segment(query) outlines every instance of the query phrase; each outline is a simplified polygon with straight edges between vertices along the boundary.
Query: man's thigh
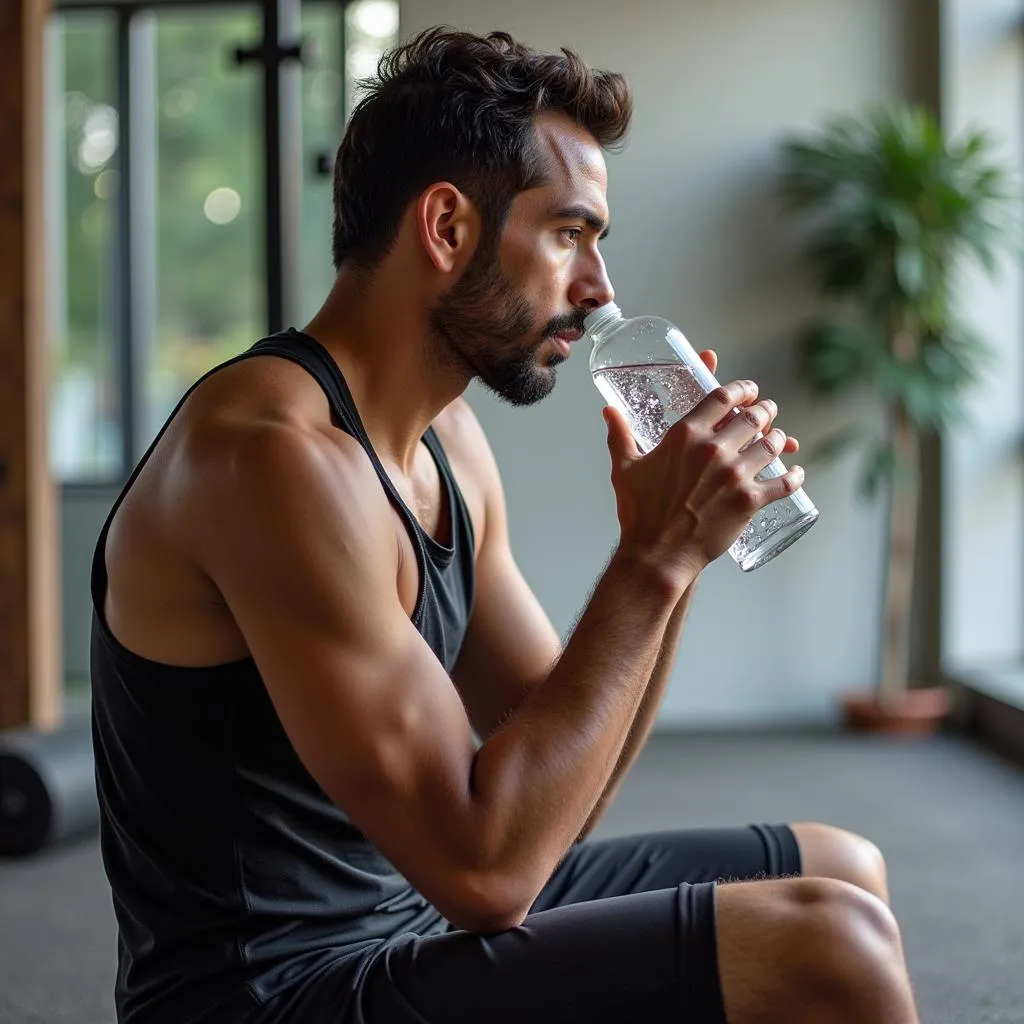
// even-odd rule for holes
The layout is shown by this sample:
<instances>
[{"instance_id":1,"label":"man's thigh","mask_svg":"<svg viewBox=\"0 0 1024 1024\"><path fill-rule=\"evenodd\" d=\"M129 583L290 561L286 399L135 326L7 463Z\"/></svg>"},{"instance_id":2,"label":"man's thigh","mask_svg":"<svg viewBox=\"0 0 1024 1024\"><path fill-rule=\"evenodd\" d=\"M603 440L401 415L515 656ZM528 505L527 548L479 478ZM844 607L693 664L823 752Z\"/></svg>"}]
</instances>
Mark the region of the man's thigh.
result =
<instances>
[{"instance_id":1,"label":"man's thigh","mask_svg":"<svg viewBox=\"0 0 1024 1024\"><path fill-rule=\"evenodd\" d=\"M489 936L457 931L434 937L403 936L379 949L363 975L351 1024L578 1024L621 1024L625 1021L642 1021L646 1024L725 1024L716 957L714 882L574 904L529 915L521 926Z\"/></svg>"},{"instance_id":2,"label":"man's thigh","mask_svg":"<svg viewBox=\"0 0 1024 1024\"><path fill-rule=\"evenodd\" d=\"M745 827L681 830L579 843L570 850L535 901L530 913L604 898L672 888L684 884L786 877L801 874L800 850L793 832L785 825L753 825Z\"/></svg>"}]
</instances>

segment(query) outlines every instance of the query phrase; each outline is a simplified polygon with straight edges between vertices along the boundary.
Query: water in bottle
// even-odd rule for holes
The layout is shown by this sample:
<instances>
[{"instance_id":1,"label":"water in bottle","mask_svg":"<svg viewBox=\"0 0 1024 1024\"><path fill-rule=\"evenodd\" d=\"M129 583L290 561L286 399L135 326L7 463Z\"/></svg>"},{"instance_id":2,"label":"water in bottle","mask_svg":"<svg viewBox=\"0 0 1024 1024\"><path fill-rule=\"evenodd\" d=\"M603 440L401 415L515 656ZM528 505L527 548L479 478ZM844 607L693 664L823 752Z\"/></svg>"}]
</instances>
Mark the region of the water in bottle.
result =
<instances>
[{"instance_id":1,"label":"water in bottle","mask_svg":"<svg viewBox=\"0 0 1024 1024\"><path fill-rule=\"evenodd\" d=\"M619 409L628 420L639 450L649 451L659 443L670 426L693 408L719 384L682 333L668 321L654 317L623 318L619 307L611 302L588 315L583 328L594 343L589 364L594 381L607 403ZM802 489L761 509L730 549L730 554L745 572L764 565L804 534L818 518L817 510ZM784 475L788 470L778 457L756 476L762 480Z\"/></svg>"}]
</instances>

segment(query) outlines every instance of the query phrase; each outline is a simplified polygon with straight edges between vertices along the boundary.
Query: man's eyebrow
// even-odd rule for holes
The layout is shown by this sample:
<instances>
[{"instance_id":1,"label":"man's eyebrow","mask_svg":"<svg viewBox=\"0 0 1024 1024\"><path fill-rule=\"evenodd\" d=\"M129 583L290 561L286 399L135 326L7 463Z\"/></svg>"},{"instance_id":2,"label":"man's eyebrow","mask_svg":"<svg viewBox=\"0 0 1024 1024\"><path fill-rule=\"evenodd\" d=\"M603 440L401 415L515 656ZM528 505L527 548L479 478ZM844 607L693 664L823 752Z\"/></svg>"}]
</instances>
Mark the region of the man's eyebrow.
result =
<instances>
[{"instance_id":1,"label":"man's eyebrow","mask_svg":"<svg viewBox=\"0 0 1024 1024\"><path fill-rule=\"evenodd\" d=\"M581 204L575 204L556 210L552 215L554 219L577 219L583 221L592 231L599 232L599 239L602 240L608 236L610 229L603 219L586 206Z\"/></svg>"}]
</instances>

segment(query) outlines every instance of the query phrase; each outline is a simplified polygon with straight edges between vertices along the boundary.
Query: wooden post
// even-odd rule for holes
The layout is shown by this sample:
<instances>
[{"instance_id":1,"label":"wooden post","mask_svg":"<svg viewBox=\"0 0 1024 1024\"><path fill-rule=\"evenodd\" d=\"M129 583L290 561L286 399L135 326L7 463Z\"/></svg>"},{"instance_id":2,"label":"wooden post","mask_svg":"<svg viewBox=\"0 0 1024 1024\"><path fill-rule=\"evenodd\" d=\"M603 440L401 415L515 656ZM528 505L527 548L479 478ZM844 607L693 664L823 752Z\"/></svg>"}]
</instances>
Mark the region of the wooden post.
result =
<instances>
[{"instance_id":1,"label":"wooden post","mask_svg":"<svg viewBox=\"0 0 1024 1024\"><path fill-rule=\"evenodd\" d=\"M0 186L0 728L30 724L45 728L57 724L63 687L60 645L59 547L55 485L50 476L46 443L47 337L44 294L45 281L43 203L43 134L44 28L47 0L4 0L0 5Z\"/></svg>"}]
</instances>

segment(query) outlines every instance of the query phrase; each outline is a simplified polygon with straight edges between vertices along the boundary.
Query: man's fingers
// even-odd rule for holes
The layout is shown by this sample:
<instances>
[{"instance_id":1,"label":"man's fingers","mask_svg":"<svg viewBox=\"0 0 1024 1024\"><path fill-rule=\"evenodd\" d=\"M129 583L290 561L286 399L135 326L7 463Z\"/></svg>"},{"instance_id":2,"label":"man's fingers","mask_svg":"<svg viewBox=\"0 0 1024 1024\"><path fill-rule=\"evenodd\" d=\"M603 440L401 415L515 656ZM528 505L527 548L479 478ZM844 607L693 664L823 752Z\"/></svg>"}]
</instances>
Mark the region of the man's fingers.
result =
<instances>
[{"instance_id":1,"label":"man's fingers","mask_svg":"<svg viewBox=\"0 0 1024 1024\"><path fill-rule=\"evenodd\" d=\"M778 500L791 494L804 485L805 472L802 466L797 465L789 468L784 476L769 481L769 490L774 492L772 500Z\"/></svg>"},{"instance_id":2,"label":"man's fingers","mask_svg":"<svg viewBox=\"0 0 1024 1024\"><path fill-rule=\"evenodd\" d=\"M626 466L641 455L637 447L627 420L618 409L607 405L603 410L603 414L608 430L608 446L612 460L613 468Z\"/></svg>"},{"instance_id":3,"label":"man's fingers","mask_svg":"<svg viewBox=\"0 0 1024 1024\"><path fill-rule=\"evenodd\" d=\"M752 404L758 398L758 386L754 381L745 381L734 381L726 385L722 385L708 393L704 398L685 418L691 422L696 422L702 425L709 421L715 429L732 421L738 407Z\"/></svg>"}]
</instances>

